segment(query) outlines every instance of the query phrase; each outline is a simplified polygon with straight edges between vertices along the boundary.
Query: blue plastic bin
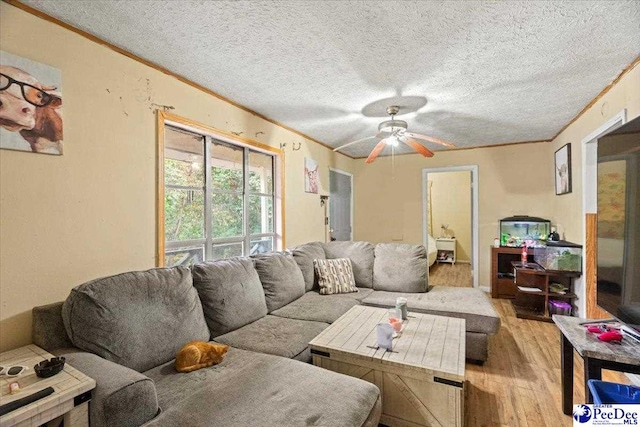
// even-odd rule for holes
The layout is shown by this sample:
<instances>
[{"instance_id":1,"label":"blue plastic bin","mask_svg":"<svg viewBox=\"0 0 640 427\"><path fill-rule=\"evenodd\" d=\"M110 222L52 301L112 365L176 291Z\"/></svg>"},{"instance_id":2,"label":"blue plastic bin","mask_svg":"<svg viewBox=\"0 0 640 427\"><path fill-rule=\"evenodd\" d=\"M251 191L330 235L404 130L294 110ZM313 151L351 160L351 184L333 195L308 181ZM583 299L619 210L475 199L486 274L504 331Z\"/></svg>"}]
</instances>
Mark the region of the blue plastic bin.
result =
<instances>
[{"instance_id":1,"label":"blue plastic bin","mask_svg":"<svg viewBox=\"0 0 640 427\"><path fill-rule=\"evenodd\" d=\"M640 388L633 386L596 380L588 380L588 386L591 392L595 404L640 404Z\"/></svg>"}]
</instances>

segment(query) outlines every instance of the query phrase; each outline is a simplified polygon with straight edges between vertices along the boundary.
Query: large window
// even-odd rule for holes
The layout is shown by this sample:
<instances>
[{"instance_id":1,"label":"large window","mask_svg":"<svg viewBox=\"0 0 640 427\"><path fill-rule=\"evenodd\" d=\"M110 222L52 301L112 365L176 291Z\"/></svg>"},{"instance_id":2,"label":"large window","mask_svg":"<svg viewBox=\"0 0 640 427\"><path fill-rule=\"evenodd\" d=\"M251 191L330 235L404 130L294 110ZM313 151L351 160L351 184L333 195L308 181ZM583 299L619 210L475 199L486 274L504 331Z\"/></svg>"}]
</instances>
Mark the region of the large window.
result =
<instances>
[{"instance_id":1,"label":"large window","mask_svg":"<svg viewBox=\"0 0 640 427\"><path fill-rule=\"evenodd\" d=\"M209 260L274 251L278 246L278 239L276 175L276 156L272 153L245 145L236 144L218 139L209 135L196 133L166 124L164 130L163 182L164 214L164 266L187 265Z\"/></svg>"}]
</instances>

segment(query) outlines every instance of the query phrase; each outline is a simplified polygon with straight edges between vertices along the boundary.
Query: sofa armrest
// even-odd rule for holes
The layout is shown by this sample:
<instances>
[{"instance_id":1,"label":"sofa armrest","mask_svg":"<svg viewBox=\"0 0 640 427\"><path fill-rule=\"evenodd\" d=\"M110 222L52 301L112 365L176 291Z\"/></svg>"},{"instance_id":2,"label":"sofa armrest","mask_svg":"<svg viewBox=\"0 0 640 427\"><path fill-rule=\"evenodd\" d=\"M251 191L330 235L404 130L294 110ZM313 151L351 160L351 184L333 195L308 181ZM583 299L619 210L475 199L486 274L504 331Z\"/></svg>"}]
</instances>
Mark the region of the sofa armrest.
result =
<instances>
[{"instance_id":1,"label":"sofa armrest","mask_svg":"<svg viewBox=\"0 0 640 427\"><path fill-rule=\"evenodd\" d=\"M113 426L139 426L155 417L159 411L157 395L155 385L151 379L136 371L109 361L91 353L83 352L72 352L63 355L69 364L96 381L96 387L92 393L92 399L89 406L91 423L92 427Z\"/></svg>"},{"instance_id":2,"label":"sofa armrest","mask_svg":"<svg viewBox=\"0 0 640 427\"><path fill-rule=\"evenodd\" d=\"M33 321L32 328L32 340L34 344L50 352L60 349L72 347L73 345L67 334L62 317L62 310L63 302L58 302L49 305L34 307L32 310Z\"/></svg>"}]
</instances>

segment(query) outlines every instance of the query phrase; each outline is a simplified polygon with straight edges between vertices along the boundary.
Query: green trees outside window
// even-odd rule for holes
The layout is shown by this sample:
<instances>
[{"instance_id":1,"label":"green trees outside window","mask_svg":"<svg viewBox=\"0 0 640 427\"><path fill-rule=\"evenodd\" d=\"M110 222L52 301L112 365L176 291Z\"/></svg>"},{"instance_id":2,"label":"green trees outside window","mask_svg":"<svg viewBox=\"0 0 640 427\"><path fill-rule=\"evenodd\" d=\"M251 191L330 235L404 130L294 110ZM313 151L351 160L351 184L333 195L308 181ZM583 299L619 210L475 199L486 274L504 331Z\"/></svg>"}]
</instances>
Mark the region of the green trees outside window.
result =
<instances>
[{"instance_id":1,"label":"green trees outside window","mask_svg":"<svg viewBox=\"0 0 640 427\"><path fill-rule=\"evenodd\" d=\"M274 190L274 157L269 154L215 140L208 136L198 135L167 126L165 130L165 147L164 166L165 266L188 265L207 260L272 251L275 243Z\"/></svg>"}]
</instances>

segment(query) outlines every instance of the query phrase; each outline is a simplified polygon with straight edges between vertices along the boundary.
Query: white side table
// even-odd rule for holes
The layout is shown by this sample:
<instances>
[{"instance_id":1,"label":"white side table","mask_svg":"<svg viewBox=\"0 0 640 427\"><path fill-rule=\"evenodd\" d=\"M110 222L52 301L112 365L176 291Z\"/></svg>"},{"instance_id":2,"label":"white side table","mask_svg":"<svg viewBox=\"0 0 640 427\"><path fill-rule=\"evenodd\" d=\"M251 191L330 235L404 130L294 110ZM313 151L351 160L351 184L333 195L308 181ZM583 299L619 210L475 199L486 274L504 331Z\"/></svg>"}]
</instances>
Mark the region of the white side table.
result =
<instances>
[{"instance_id":1,"label":"white side table","mask_svg":"<svg viewBox=\"0 0 640 427\"><path fill-rule=\"evenodd\" d=\"M37 363L55 357L44 350L34 345L30 345L5 352L0 354L0 365L5 366L13 366L18 365L27 366L28 370L16 377L0 376L0 406L38 392L48 387L53 387L54 393L0 417L0 427L27 426L40 426L50 421L62 418L64 427L88 426L88 407L91 396L91 392L95 387L95 381L66 363L63 371L49 378L41 378L37 377L33 368ZM22 391L10 395L9 384L13 382L18 382Z\"/></svg>"},{"instance_id":2,"label":"white side table","mask_svg":"<svg viewBox=\"0 0 640 427\"><path fill-rule=\"evenodd\" d=\"M456 260L456 238L436 238L437 261L441 263L448 263L455 264Z\"/></svg>"}]
</instances>

